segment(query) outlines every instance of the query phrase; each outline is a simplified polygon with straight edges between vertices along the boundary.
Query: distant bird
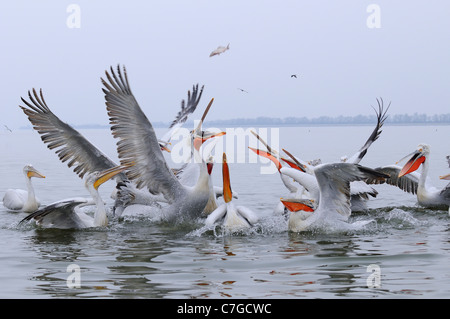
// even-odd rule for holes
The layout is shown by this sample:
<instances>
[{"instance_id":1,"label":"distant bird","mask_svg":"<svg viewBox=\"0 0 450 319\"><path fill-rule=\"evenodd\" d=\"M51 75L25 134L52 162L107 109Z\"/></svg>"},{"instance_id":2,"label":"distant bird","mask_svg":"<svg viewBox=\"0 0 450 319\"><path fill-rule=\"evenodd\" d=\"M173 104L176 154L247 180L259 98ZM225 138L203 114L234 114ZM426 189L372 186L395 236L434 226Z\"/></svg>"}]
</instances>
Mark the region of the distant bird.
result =
<instances>
[{"instance_id":1,"label":"distant bird","mask_svg":"<svg viewBox=\"0 0 450 319\"><path fill-rule=\"evenodd\" d=\"M241 88L239 88L237 89L245 93L247 93L249 92Z\"/></svg>"},{"instance_id":2,"label":"distant bird","mask_svg":"<svg viewBox=\"0 0 450 319\"><path fill-rule=\"evenodd\" d=\"M297 78L297 75L296 74L292 74L291 77L292 78Z\"/></svg>"},{"instance_id":3,"label":"distant bird","mask_svg":"<svg viewBox=\"0 0 450 319\"><path fill-rule=\"evenodd\" d=\"M10 132L12 132L12 130L6 125L3 126Z\"/></svg>"},{"instance_id":4,"label":"distant bird","mask_svg":"<svg viewBox=\"0 0 450 319\"><path fill-rule=\"evenodd\" d=\"M210 57L217 55L221 55L220 54L225 52L225 51L229 50L229 43L226 47L220 46L218 48L211 52Z\"/></svg>"}]
</instances>

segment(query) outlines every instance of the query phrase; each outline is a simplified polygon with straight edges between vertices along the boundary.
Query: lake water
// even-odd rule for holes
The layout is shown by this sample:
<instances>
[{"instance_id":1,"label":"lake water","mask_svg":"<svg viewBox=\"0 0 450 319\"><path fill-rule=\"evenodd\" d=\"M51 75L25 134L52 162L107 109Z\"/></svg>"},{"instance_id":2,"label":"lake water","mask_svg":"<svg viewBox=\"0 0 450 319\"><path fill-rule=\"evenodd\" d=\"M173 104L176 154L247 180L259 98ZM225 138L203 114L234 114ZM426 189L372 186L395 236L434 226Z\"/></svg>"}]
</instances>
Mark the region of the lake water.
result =
<instances>
[{"instance_id":1,"label":"lake water","mask_svg":"<svg viewBox=\"0 0 450 319\"><path fill-rule=\"evenodd\" d=\"M266 162L230 164L231 186L240 195L236 202L253 209L262 219L254 229L244 233L231 234L220 231L203 231L201 222L174 225L154 224L143 218L112 221L106 229L70 230L40 229L32 224L18 227L17 223L27 214L10 212L0 205L0 243L0 298L224 298L273 298L277 299L304 298L446 298L450 295L450 249L449 216L447 210L434 210L417 207L415 197L388 185L377 185L378 197L369 201L369 211L353 215L352 219L375 219L376 223L362 231L334 233L290 233L284 220L272 214L274 207L286 192L277 174L261 174L261 169L270 165ZM22 167L31 162L46 178L32 180L36 193L43 204L74 196L88 196L84 183L43 144L37 132L30 130L0 131L0 145L2 152L0 159L0 200L7 188L26 188ZM431 145L429 181L439 188L448 184L437 177L450 172L445 156L450 154L448 141L450 126L385 126L379 139L372 145L361 164L371 167L392 164L414 150L419 142ZM372 126L324 127L296 127L266 128L269 133L278 133L279 145L305 160L320 158L325 162L338 161L342 155L350 155L362 146L372 130ZM80 130L94 144L116 161L115 140L108 130ZM115 186L112 181L100 186L102 197L110 206L113 202L110 195ZM71 265L79 270L80 287L70 285ZM221 169L218 163L213 172L214 184L221 186ZM166 131L158 128L157 132L160 136Z\"/></svg>"}]
</instances>

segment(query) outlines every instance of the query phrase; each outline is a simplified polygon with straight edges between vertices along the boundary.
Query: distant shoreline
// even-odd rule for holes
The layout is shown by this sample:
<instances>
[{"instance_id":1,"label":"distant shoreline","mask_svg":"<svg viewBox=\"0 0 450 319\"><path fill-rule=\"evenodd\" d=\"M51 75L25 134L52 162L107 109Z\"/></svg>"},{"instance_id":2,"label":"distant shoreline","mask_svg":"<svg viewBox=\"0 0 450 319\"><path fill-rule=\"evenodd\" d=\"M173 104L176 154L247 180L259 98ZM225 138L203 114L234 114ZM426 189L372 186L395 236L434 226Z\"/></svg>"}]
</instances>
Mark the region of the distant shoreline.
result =
<instances>
[{"instance_id":1,"label":"distant shoreline","mask_svg":"<svg viewBox=\"0 0 450 319\"><path fill-rule=\"evenodd\" d=\"M205 123L205 127L332 127L355 126L371 126L375 125L375 121L374 123L296 123L298 124L290 123L282 123L278 124L268 123L245 123L240 124L234 123L218 123L211 121L212 122ZM399 123L385 122L383 126L449 126L450 122L446 123L437 122ZM110 129L110 125L85 124L87 125L71 125L76 129ZM167 125L161 124L152 124L154 128L168 128L171 123L167 123ZM32 125L19 127L19 130L28 130L33 129ZM193 123L188 122L182 127L193 127Z\"/></svg>"},{"instance_id":2,"label":"distant shoreline","mask_svg":"<svg viewBox=\"0 0 450 319\"><path fill-rule=\"evenodd\" d=\"M224 120L210 120L205 123L208 127L249 127L253 126L276 127L297 127L320 126L357 126L374 125L377 121L376 115L358 115L356 116L340 116L334 117L326 116L322 116L314 118L299 117L272 118L268 117L246 118L239 118ZM389 115L383 125L409 126L414 125L422 126L427 125L450 125L450 113L434 115L418 114L416 113L412 115L402 114ZM81 129L101 129L110 128L110 126L101 124L71 124L74 128ZM172 122L155 121L151 124L156 128L168 128ZM194 120L185 122L184 127L194 127ZM20 129L28 129L32 127L31 125L20 127Z\"/></svg>"}]
</instances>

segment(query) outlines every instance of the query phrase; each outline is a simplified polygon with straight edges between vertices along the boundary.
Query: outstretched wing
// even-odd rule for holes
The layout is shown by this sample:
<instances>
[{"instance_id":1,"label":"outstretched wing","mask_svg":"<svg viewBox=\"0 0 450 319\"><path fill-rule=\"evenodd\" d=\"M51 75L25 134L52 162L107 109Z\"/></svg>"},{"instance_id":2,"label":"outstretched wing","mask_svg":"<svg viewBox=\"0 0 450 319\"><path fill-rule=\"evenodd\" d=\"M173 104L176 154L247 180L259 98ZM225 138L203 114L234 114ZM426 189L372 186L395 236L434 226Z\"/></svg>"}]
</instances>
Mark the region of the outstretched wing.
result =
<instances>
[{"instance_id":1,"label":"outstretched wing","mask_svg":"<svg viewBox=\"0 0 450 319\"><path fill-rule=\"evenodd\" d=\"M373 142L377 140L382 131L381 129L387 117L386 114L390 106L390 103L384 111L384 102L382 98L377 99L378 107L378 111L375 110L377 117L377 123L372 133L366 142L361 149L349 158L348 162L351 163L358 164L366 154L368 149Z\"/></svg>"},{"instance_id":2,"label":"outstretched wing","mask_svg":"<svg viewBox=\"0 0 450 319\"><path fill-rule=\"evenodd\" d=\"M179 128L186 122L188 118L196 109L200 101L203 92L204 86L201 87L200 92L198 90L198 84L193 86L192 95L191 96L191 91L188 91L187 106L184 98L181 102L181 109L176 116L169 127L169 129L159 141L168 144L172 137Z\"/></svg>"},{"instance_id":3,"label":"outstretched wing","mask_svg":"<svg viewBox=\"0 0 450 319\"><path fill-rule=\"evenodd\" d=\"M34 88L32 95L29 90L28 95L30 102L21 97L26 106L20 106L23 111L28 117L34 128L41 136L42 141L46 144L49 149L54 150L62 162L67 162L68 167L74 167L74 171L81 179L87 173L91 173L95 171L101 171L118 166L76 130L68 124L63 122L50 110L45 101L41 89L39 96ZM119 176L126 177L123 174Z\"/></svg>"},{"instance_id":4,"label":"outstretched wing","mask_svg":"<svg viewBox=\"0 0 450 319\"><path fill-rule=\"evenodd\" d=\"M152 194L162 193L168 201L172 201L185 190L169 168L165 160L161 150L154 130L150 122L144 114L131 91L126 72L125 67L123 69L123 75L119 65L117 68L117 76L111 66L111 73L105 72L108 81L101 79L104 86L105 99L113 136L118 139L117 145L118 153L122 165L133 165L126 173L129 179L135 181L138 188L147 187Z\"/></svg>"},{"instance_id":5,"label":"outstretched wing","mask_svg":"<svg viewBox=\"0 0 450 319\"><path fill-rule=\"evenodd\" d=\"M20 225L28 221L35 220L37 224L41 225L45 227L66 228L77 228L83 225L82 221L75 211L75 208L80 205L85 205L90 203L90 200L82 198L76 198L72 199L69 199L56 202L34 212L28 215L20 221L18 225Z\"/></svg>"},{"instance_id":6,"label":"outstretched wing","mask_svg":"<svg viewBox=\"0 0 450 319\"><path fill-rule=\"evenodd\" d=\"M395 186L401 189L402 191L413 194L417 194L418 184L420 176L420 173L414 172L410 173L399 178L398 176L402 168L396 165L387 165L389 166L378 167L373 170L385 174L389 175L389 178L382 180L371 179L369 178L366 182L369 184L382 184L386 183L390 185Z\"/></svg>"},{"instance_id":7,"label":"outstretched wing","mask_svg":"<svg viewBox=\"0 0 450 319\"><path fill-rule=\"evenodd\" d=\"M374 180L388 178L389 176L383 173L378 172L374 170L357 164L347 163L334 163L317 166L314 172L319 185L320 193L319 209L330 213L336 211L344 217L347 218L351 215L350 196L350 182L357 181L365 181L370 178Z\"/></svg>"}]
</instances>

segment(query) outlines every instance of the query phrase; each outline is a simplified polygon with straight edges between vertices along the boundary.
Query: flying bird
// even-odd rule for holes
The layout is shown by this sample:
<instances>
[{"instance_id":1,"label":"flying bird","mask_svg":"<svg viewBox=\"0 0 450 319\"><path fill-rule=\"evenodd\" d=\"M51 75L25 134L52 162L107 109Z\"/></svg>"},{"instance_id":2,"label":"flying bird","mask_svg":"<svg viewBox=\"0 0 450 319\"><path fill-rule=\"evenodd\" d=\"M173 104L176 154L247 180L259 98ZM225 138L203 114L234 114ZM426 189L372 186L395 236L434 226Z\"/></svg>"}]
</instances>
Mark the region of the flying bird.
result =
<instances>
[{"instance_id":1,"label":"flying bird","mask_svg":"<svg viewBox=\"0 0 450 319\"><path fill-rule=\"evenodd\" d=\"M210 57L217 55L221 55L220 54L225 52L225 51L229 50L229 43L226 47L220 46L216 49L210 53Z\"/></svg>"},{"instance_id":2,"label":"flying bird","mask_svg":"<svg viewBox=\"0 0 450 319\"><path fill-rule=\"evenodd\" d=\"M297 75L296 74L292 74L291 77L292 78L297 78Z\"/></svg>"},{"instance_id":3,"label":"flying bird","mask_svg":"<svg viewBox=\"0 0 450 319\"><path fill-rule=\"evenodd\" d=\"M241 88L239 88L237 89L245 93L247 93L249 92Z\"/></svg>"}]
</instances>

